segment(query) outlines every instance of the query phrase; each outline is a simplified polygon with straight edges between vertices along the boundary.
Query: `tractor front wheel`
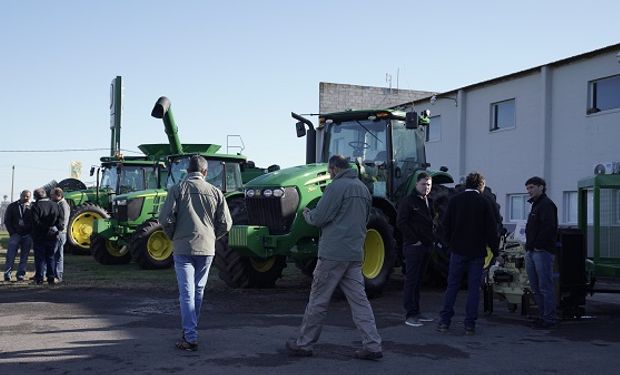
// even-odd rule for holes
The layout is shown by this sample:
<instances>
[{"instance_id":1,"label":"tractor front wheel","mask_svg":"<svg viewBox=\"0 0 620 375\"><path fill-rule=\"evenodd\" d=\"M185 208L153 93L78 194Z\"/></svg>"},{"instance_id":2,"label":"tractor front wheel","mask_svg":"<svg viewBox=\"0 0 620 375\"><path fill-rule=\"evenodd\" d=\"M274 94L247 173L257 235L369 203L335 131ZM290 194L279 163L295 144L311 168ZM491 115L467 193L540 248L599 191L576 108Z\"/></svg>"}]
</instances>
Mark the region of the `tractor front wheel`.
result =
<instances>
[{"instance_id":1,"label":"tractor front wheel","mask_svg":"<svg viewBox=\"0 0 620 375\"><path fill-rule=\"evenodd\" d=\"M126 264L131 261L131 256L127 245L121 246L116 241L111 241L100 235L93 235L91 239L91 248L90 246L91 253L97 262L104 265L113 265Z\"/></svg>"},{"instance_id":2,"label":"tractor front wheel","mask_svg":"<svg viewBox=\"0 0 620 375\"><path fill-rule=\"evenodd\" d=\"M95 220L102 219L107 219L111 217L104 208L92 203L85 203L74 208L71 212L67 230L67 246L70 253L77 254L86 254L90 253L91 239Z\"/></svg>"},{"instance_id":3,"label":"tractor front wheel","mask_svg":"<svg viewBox=\"0 0 620 375\"><path fill-rule=\"evenodd\" d=\"M132 259L143 269L159 269L170 268L174 262L172 257L173 247L172 242L164 232L162 226L156 221L150 220L139 226L132 237L130 250Z\"/></svg>"},{"instance_id":4,"label":"tractor front wheel","mask_svg":"<svg viewBox=\"0 0 620 375\"><path fill-rule=\"evenodd\" d=\"M395 263L397 257L394 238L394 229L383 212L376 208L372 208L367 226L367 232L364 247L364 259L362 265L362 271L365 281L366 292L370 296L379 295L386 285Z\"/></svg>"}]
</instances>

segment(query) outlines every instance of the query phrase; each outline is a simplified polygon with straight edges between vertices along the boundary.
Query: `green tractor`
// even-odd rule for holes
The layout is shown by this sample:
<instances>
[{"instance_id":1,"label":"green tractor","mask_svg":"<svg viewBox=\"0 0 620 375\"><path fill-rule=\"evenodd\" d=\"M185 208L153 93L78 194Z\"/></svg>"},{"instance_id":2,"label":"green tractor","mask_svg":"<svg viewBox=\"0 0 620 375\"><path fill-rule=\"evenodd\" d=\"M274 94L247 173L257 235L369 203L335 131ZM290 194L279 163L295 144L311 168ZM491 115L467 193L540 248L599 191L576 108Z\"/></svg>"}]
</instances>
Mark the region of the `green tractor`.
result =
<instances>
[{"instance_id":1,"label":"green tractor","mask_svg":"<svg viewBox=\"0 0 620 375\"><path fill-rule=\"evenodd\" d=\"M167 147L167 182L163 187L132 192L115 196L111 217L98 219L95 223L94 233L91 238L93 255L101 264L116 264L129 262L132 258L141 268L148 269L169 268L172 264L172 243L164 233L158 221L159 210L167 195L167 188L181 181L187 174L187 169L190 157L199 153L208 161L208 174L206 180L224 192L233 217L245 216L242 187L244 180L244 174L248 178L267 173L266 169L256 167L243 156L217 153L221 146L212 144L181 144L178 135L178 130L171 108L171 102L165 97L160 97L152 111L152 116L163 120L169 143ZM145 150L160 155L164 150L158 145L143 145ZM270 171L279 167L273 165Z\"/></svg>"},{"instance_id":2,"label":"green tractor","mask_svg":"<svg viewBox=\"0 0 620 375\"><path fill-rule=\"evenodd\" d=\"M400 255L400 235L395 227L398 200L415 189L415 175L430 166L425 160L425 126L429 124L428 110L420 114L393 109L349 111L319 115L318 129L307 119L292 112L296 121L297 137L307 136L306 164L281 170L255 178L245 186L245 199L248 225L235 224L229 234L228 246L218 250L215 262L222 280L232 287L272 287L281 276L288 256L305 274L311 274L315 266L319 233L318 229L305 223L302 213L305 207L315 207L330 179L326 162L332 154L341 154L348 158L358 171L359 177L367 186L373 197L372 208L364 248L363 271L367 292L377 294L383 289ZM445 167L438 171L428 171L437 185L454 182Z\"/></svg>"},{"instance_id":3,"label":"green tractor","mask_svg":"<svg viewBox=\"0 0 620 375\"><path fill-rule=\"evenodd\" d=\"M90 171L91 177L96 173L96 186L87 190L85 185L78 180L72 179L63 180L58 185L65 190L65 197L71 208L71 214L68 227L67 250L73 253L89 253L91 245L90 238L93 231L94 221L101 218L109 218L113 198L117 195L133 191L161 187L161 182L166 180L166 166L159 155L141 149L145 155L141 156L122 156L120 152L120 139L122 96L122 78L118 75L111 83L111 137L110 156L100 157L101 164L97 167L92 167ZM65 181L74 182L67 187L73 187L81 184L80 188L65 189Z\"/></svg>"}]
</instances>

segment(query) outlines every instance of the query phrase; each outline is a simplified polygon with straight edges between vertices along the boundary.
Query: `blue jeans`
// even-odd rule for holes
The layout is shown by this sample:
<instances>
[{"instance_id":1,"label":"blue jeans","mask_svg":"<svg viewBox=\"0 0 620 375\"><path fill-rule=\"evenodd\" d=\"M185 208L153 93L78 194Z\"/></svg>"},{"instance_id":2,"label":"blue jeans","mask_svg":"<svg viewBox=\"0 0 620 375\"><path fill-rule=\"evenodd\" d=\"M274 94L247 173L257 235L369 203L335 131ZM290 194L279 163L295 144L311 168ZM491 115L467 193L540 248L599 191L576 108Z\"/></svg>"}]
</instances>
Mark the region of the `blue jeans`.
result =
<instances>
[{"instance_id":1,"label":"blue jeans","mask_svg":"<svg viewBox=\"0 0 620 375\"><path fill-rule=\"evenodd\" d=\"M20 250L20 259L17 273L17 277L23 277L26 272L28 258L32 245L32 239L29 234L23 235L15 233L10 236L7 246L6 260L5 265L5 278L10 277L13 270L14 262L18 250Z\"/></svg>"},{"instance_id":2,"label":"blue jeans","mask_svg":"<svg viewBox=\"0 0 620 375\"><path fill-rule=\"evenodd\" d=\"M208 256L173 255L174 261L174 265L178 284L181 315L181 320L185 341L192 343L197 343L198 339L197 327L199 322L199 318L204 292L208 277L209 270L214 257Z\"/></svg>"},{"instance_id":3,"label":"blue jeans","mask_svg":"<svg viewBox=\"0 0 620 375\"><path fill-rule=\"evenodd\" d=\"M556 306L553 275L553 255L545 250L539 251L526 251L525 262L525 267L529 278L530 288L539 311L539 317L545 321L551 323L556 322Z\"/></svg>"},{"instance_id":4,"label":"blue jeans","mask_svg":"<svg viewBox=\"0 0 620 375\"><path fill-rule=\"evenodd\" d=\"M49 282L49 280L54 278L54 252L56 245L56 239L37 240L33 241L33 245L35 257L35 282L42 282L45 276Z\"/></svg>"},{"instance_id":5,"label":"blue jeans","mask_svg":"<svg viewBox=\"0 0 620 375\"><path fill-rule=\"evenodd\" d=\"M450 257L448 283L444 299L444 305L440 314L440 324L444 324L450 326L451 320L454 315L454 305L465 271L468 275L468 291L466 307L466 316L464 322L465 328L475 328L475 323L477 319L481 280L483 271L484 257L475 257L463 256L453 253Z\"/></svg>"},{"instance_id":6,"label":"blue jeans","mask_svg":"<svg viewBox=\"0 0 620 375\"><path fill-rule=\"evenodd\" d=\"M420 308L419 304L420 298L420 287L422 283L422 279L427 267L430 257L430 247L422 245L417 246L413 245L407 245L403 247L403 252L405 263L406 272L403 291L403 304L407 318L413 316L420 314Z\"/></svg>"},{"instance_id":7,"label":"blue jeans","mask_svg":"<svg viewBox=\"0 0 620 375\"><path fill-rule=\"evenodd\" d=\"M64 263L64 246L66 242L67 238L67 232L58 233L54 255L54 266L55 264L54 271L55 277L61 280L63 279Z\"/></svg>"}]
</instances>

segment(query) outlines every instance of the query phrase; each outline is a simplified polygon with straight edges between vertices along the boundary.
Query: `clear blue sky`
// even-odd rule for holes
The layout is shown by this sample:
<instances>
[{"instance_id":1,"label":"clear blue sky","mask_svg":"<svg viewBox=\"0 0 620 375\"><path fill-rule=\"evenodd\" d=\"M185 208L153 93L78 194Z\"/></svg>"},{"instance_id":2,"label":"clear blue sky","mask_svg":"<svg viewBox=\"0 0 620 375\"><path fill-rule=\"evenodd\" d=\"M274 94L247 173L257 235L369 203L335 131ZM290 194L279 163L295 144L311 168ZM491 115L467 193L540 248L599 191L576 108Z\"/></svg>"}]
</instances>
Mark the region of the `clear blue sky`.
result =
<instances>
[{"instance_id":1,"label":"clear blue sky","mask_svg":"<svg viewBox=\"0 0 620 375\"><path fill-rule=\"evenodd\" d=\"M125 97L121 147L137 151L137 144L167 142L161 121L150 117L150 111L159 95L171 98L182 142L226 144L226 134L241 134L246 146L244 153L262 167L275 163L286 166L304 163L304 140L296 138L290 112L317 112L319 81L386 87L386 73L399 77L399 88L442 92L618 43L618 21L620 6L618 0L578 2L533 0L509 1L320 1L162 1L158 0L58 1L6 0L1 3L0 42L0 100L2 104L0 150L48 150L109 147L109 83L117 74L124 77ZM83 180L92 181L86 172L107 151L48 153L0 153L0 197L11 193L11 166L15 165L15 200L22 189L34 189L54 179L68 178L71 160L83 162Z\"/></svg>"}]
</instances>

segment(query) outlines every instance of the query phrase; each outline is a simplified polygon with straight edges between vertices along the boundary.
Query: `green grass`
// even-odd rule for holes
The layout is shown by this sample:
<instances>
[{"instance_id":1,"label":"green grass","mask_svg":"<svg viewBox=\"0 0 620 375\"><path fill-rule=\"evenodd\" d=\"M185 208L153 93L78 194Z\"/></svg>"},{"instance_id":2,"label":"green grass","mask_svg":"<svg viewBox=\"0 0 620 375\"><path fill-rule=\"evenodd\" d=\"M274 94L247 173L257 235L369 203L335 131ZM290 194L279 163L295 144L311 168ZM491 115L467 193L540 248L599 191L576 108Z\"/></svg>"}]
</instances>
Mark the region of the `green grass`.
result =
<instances>
[{"instance_id":1,"label":"green grass","mask_svg":"<svg viewBox=\"0 0 620 375\"><path fill-rule=\"evenodd\" d=\"M8 243L9 237L8 232L4 231L0 231L0 248L2 249L6 249Z\"/></svg>"}]
</instances>

